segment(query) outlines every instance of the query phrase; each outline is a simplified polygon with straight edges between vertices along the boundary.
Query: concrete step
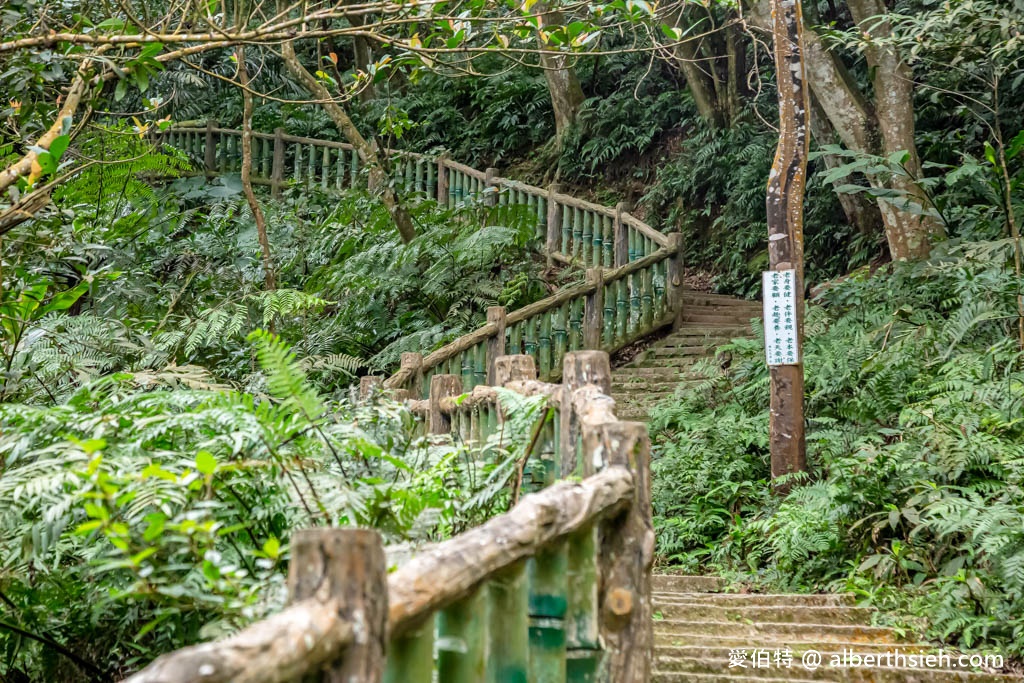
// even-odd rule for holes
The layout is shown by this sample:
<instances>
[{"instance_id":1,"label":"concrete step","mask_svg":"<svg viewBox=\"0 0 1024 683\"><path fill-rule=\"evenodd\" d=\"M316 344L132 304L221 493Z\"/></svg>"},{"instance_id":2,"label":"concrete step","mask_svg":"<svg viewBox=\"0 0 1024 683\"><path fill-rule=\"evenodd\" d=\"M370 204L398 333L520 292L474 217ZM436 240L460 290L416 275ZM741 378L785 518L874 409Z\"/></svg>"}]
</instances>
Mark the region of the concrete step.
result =
<instances>
[{"instance_id":1,"label":"concrete step","mask_svg":"<svg viewBox=\"0 0 1024 683\"><path fill-rule=\"evenodd\" d=\"M752 649L758 647L769 647L768 641L756 642L744 637L731 637L709 636L698 632L688 633L666 634L659 632L659 621L655 620L655 651L668 653L678 648L708 648L729 650L734 649ZM930 648L928 645L912 643L870 642L857 642L829 641L816 638L812 635L808 638L787 638L771 641L770 648L781 648L788 647L795 652L804 652L808 650L815 650L819 652L850 650L868 652L886 652L898 648L902 651L919 651Z\"/></svg>"},{"instance_id":2,"label":"concrete step","mask_svg":"<svg viewBox=\"0 0 1024 683\"><path fill-rule=\"evenodd\" d=\"M688 672L664 672L655 668L651 675L651 683L682 683L686 682L703 683L735 683L751 681L749 677L742 675L701 674ZM762 678L754 679L759 683L800 683L810 681L820 683L821 679L812 679L787 676L780 678Z\"/></svg>"},{"instance_id":3,"label":"concrete step","mask_svg":"<svg viewBox=\"0 0 1024 683\"><path fill-rule=\"evenodd\" d=\"M711 605L699 602L681 603L655 600L654 611L663 615L664 619L680 620L690 622L700 622L704 619L711 618L718 622L733 622L745 624L768 623L801 625L806 624L837 625L855 625L870 626L873 609L844 606L801 605L760 605L740 604L727 606L720 604Z\"/></svg>"},{"instance_id":4,"label":"concrete step","mask_svg":"<svg viewBox=\"0 0 1024 683\"><path fill-rule=\"evenodd\" d=\"M806 643L795 643L783 646L773 645L764 647L771 650L788 648L797 661L802 653L813 650L819 653L824 657L839 654L841 658L844 651L862 654L884 654L888 652L894 653L898 651L903 654L921 654L935 651L934 647L927 643L917 644L905 644L833 643L810 642ZM712 644L708 645L658 645L655 649L655 658L728 659L730 652L737 650L747 650L749 656L753 650L763 646L756 644L748 643L728 646Z\"/></svg>"},{"instance_id":5,"label":"concrete step","mask_svg":"<svg viewBox=\"0 0 1024 683\"><path fill-rule=\"evenodd\" d=\"M690 385L702 381L700 377L659 378L649 378L642 377L634 379L621 381L613 381L611 388L612 396L617 393L642 395L643 392L650 391L654 392L665 391L673 391L679 387Z\"/></svg>"},{"instance_id":6,"label":"concrete step","mask_svg":"<svg viewBox=\"0 0 1024 683\"><path fill-rule=\"evenodd\" d=\"M653 347L647 350L647 358L654 357L671 357L694 356L708 356L712 355L713 347L702 345L694 345L690 346L658 347Z\"/></svg>"},{"instance_id":7,"label":"concrete step","mask_svg":"<svg viewBox=\"0 0 1024 683\"><path fill-rule=\"evenodd\" d=\"M753 593L714 593L692 592L657 591L652 594L654 602L690 604L698 603L716 607L730 608L738 606L823 606L834 607L855 606L855 597L850 594L775 594Z\"/></svg>"},{"instance_id":8,"label":"concrete step","mask_svg":"<svg viewBox=\"0 0 1024 683\"><path fill-rule=\"evenodd\" d=\"M674 636L684 634L691 638L695 635L734 638L747 638L749 643L784 643L789 640L798 641L820 640L826 642L860 642L897 643L894 631L885 628L847 624L754 622L750 623L720 620L719 614L704 614L708 617L712 617L716 620L692 620L666 619L658 620L655 625L656 640L660 642L671 642Z\"/></svg>"},{"instance_id":9,"label":"concrete step","mask_svg":"<svg viewBox=\"0 0 1024 683\"><path fill-rule=\"evenodd\" d=\"M714 313L699 313L691 311L688 312L684 311L682 319L683 323L699 323L705 326L714 325L719 325L729 327L748 325L753 318L761 318L760 314L742 314L738 313L734 314Z\"/></svg>"},{"instance_id":10,"label":"concrete step","mask_svg":"<svg viewBox=\"0 0 1024 683\"><path fill-rule=\"evenodd\" d=\"M760 306L762 302L723 294L699 292L684 292L682 299L683 303L689 303L692 305L737 305Z\"/></svg>"},{"instance_id":11,"label":"concrete step","mask_svg":"<svg viewBox=\"0 0 1024 683\"><path fill-rule=\"evenodd\" d=\"M804 666L799 658L795 658L788 667L774 662L774 648L767 648L773 659L768 666L754 667L749 660L752 648L750 648L746 667L730 666L731 661L728 657L720 658L686 658L663 657L655 659L654 668L660 673L730 675L736 676L740 672L751 680L773 680L781 676L787 677L791 674L804 680L827 681L840 681L847 683L989 683L1007 680L1020 680L992 674L951 669L902 666L843 666L842 652L830 653L827 660L823 659L819 668L811 669Z\"/></svg>"},{"instance_id":12,"label":"concrete step","mask_svg":"<svg viewBox=\"0 0 1024 683\"><path fill-rule=\"evenodd\" d=\"M621 380L626 381L632 381L635 379L674 379L684 377L686 370L674 367L654 368L646 368L627 366L613 370L612 378L613 382Z\"/></svg>"},{"instance_id":13,"label":"concrete step","mask_svg":"<svg viewBox=\"0 0 1024 683\"><path fill-rule=\"evenodd\" d=\"M687 593L709 593L717 591L724 587L725 583L720 577L713 576L670 574L652 574L651 579L652 591L657 594L666 592Z\"/></svg>"},{"instance_id":14,"label":"concrete step","mask_svg":"<svg viewBox=\"0 0 1024 683\"><path fill-rule=\"evenodd\" d=\"M657 356L650 354L638 363L637 367L645 368L664 367L682 367L693 362L687 363L687 359L694 359L698 360L710 357L697 355L691 356L674 356L670 355L662 356Z\"/></svg>"},{"instance_id":15,"label":"concrete step","mask_svg":"<svg viewBox=\"0 0 1024 683\"><path fill-rule=\"evenodd\" d=\"M701 346L713 348L730 342L732 337L727 335L717 335L713 336L697 333L699 334L676 335L672 335L652 345L653 348L667 348L678 347Z\"/></svg>"}]
</instances>

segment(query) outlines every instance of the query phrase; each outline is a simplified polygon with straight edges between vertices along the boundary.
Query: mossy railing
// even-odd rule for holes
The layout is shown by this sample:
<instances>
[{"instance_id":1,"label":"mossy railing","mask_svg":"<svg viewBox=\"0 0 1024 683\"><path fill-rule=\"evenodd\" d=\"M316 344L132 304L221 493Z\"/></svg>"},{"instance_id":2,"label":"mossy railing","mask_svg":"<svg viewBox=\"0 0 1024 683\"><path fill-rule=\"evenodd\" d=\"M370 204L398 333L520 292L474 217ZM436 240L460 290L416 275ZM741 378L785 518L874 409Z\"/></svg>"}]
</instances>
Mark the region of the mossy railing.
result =
<instances>
[{"instance_id":1,"label":"mossy railing","mask_svg":"<svg viewBox=\"0 0 1024 683\"><path fill-rule=\"evenodd\" d=\"M129 679L129 683L239 682L278 683L318 680L357 683L511 683L644 683L649 680L653 641L650 584L654 537L651 521L648 436L644 424L617 421L608 393L611 374L606 352L567 353L560 385L537 381L533 357L521 355L495 358L495 384L520 393L547 395L548 409L527 452L526 496L510 511L456 537L426 549L388 575L381 537L369 529L313 529L292 536L289 582L292 603L285 610L224 640L186 648L163 656ZM408 402L433 438L456 431L479 442L503 427L495 389L481 386L459 401L461 376L434 375L428 399Z\"/></svg>"},{"instance_id":2,"label":"mossy railing","mask_svg":"<svg viewBox=\"0 0 1024 683\"><path fill-rule=\"evenodd\" d=\"M413 397L425 398L433 375L460 375L464 392L493 380L493 360L504 354L527 354L534 358L542 380L558 380L565 353L581 350L601 350L613 352L679 319L682 303L682 246L680 233L664 235L629 213L624 202L609 208L565 194L556 183L544 189L499 176L494 168L480 171L446 158L396 151L388 155L391 175L405 193L434 197L442 206L453 207L470 197L496 206L523 206L536 217L535 232L550 260L587 269L586 281L510 313L499 307L490 308L486 325L429 354L403 353L400 369L384 383L388 388L408 390ZM363 163L351 144L287 135L279 128L272 134L253 132L252 182L268 185L276 192L288 184L316 184L322 187L349 187L368 180L359 176ZM241 132L208 122L203 127L175 127L155 134L157 140L186 152L202 164L208 177L241 170Z\"/></svg>"}]
</instances>

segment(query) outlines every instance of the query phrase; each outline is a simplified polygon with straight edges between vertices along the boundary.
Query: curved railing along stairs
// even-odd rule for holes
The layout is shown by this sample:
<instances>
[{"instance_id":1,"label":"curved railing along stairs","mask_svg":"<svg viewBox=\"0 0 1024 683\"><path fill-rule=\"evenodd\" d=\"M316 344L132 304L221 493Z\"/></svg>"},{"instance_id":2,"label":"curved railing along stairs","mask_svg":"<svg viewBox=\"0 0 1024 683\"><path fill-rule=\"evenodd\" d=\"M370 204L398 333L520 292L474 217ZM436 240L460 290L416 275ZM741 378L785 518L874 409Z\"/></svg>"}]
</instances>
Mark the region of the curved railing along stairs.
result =
<instances>
[{"instance_id":1,"label":"curved railing along stairs","mask_svg":"<svg viewBox=\"0 0 1024 683\"><path fill-rule=\"evenodd\" d=\"M550 260L587 270L586 280L516 311L493 307L484 326L430 353L403 353L400 370L382 382L393 393L406 397L428 431L457 432L462 439L479 439L499 428L500 416L491 387L510 378L498 365L531 359L529 373L543 381L512 382L520 392L553 392L553 409L575 413L573 396L602 398L593 383L609 386L619 419L646 420L648 409L688 382L687 367L732 337L749 335L751 319L760 317L759 303L683 289L682 235L661 233L628 212L624 204L609 208L562 193L556 184L544 189L499 176L494 169L480 171L440 156L395 152L390 157L393 175L404 194L432 197L449 208L469 198L497 205L523 205L536 215L536 234ZM699 682L833 681L901 683L964 681L986 683L1020 678L953 670L870 667L808 671L799 664L802 653L812 649L826 655L848 649L863 654L900 648L903 653L924 651L928 646L901 644L893 630L870 626L871 611L853 606L849 597L837 595L742 595L717 593L722 584L714 577L653 576L654 646L651 680L660 683ZM254 133L253 180L277 192L290 183L342 188L364 181L361 160L349 144L287 135L280 128L272 134ZM181 127L155 134L158 139L190 154L209 176L240 171L240 131L221 128L211 122L202 127ZM562 379L562 368L579 366L576 351L597 350L612 353L667 329L671 330L625 365L598 377L580 365L560 388L543 382ZM590 669L564 665L568 652L563 645L562 668L529 668L551 681L592 681ZM548 453L566 453L587 446L553 432L546 436ZM432 650L400 650L402 661L419 656L415 680L426 680ZM769 667L752 667L758 649L772 652ZM776 661L775 651L792 654L789 668ZM575 417L561 419L562 430L575 430ZM476 679L468 673L457 681L492 680L489 671ZM396 678L388 673L385 681L413 680L408 673ZM382 380L364 377L363 391ZM468 401L453 401L453 395L470 391ZM539 470L553 477L550 463ZM460 548L461 536L448 544Z\"/></svg>"}]
</instances>

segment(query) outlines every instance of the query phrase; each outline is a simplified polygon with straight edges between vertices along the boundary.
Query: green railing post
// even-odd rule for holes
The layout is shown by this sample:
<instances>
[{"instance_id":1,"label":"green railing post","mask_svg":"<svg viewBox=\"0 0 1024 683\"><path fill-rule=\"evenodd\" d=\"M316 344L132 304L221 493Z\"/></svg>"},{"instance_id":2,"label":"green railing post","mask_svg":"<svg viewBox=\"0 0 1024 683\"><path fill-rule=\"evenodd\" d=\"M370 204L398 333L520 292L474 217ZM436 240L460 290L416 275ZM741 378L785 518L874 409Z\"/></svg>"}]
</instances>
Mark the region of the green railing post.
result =
<instances>
[{"instance_id":1,"label":"green railing post","mask_svg":"<svg viewBox=\"0 0 1024 683\"><path fill-rule=\"evenodd\" d=\"M432 614L422 625L400 637L390 641L387 653L387 659L383 679L384 683L432 683L434 667L434 640L435 618Z\"/></svg>"},{"instance_id":2,"label":"green railing post","mask_svg":"<svg viewBox=\"0 0 1024 683\"><path fill-rule=\"evenodd\" d=\"M438 614L438 638L437 642L438 656L437 664L438 680L447 683L480 683L486 676L487 593L486 587L480 587L469 596L452 605Z\"/></svg>"},{"instance_id":3,"label":"green railing post","mask_svg":"<svg viewBox=\"0 0 1024 683\"><path fill-rule=\"evenodd\" d=\"M601 349L601 334L603 327L603 315L604 311L603 294L603 268L587 268L586 275L588 285L594 287L593 291L587 293L584 306L584 319L583 323L584 347L588 349Z\"/></svg>"},{"instance_id":4,"label":"green railing post","mask_svg":"<svg viewBox=\"0 0 1024 683\"><path fill-rule=\"evenodd\" d=\"M487 308L487 322L496 324L497 330L494 335L488 339L486 350L487 376L487 385L495 386L495 363L498 358L505 355L506 327L506 319L507 311L505 307L497 306Z\"/></svg>"},{"instance_id":5,"label":"green railing post","mask_svg":"<svg viewBox=\"0 0 1024 683\"><path fill-rule=\"evenodd\" d=\"M279 127L274 129L274 138L271 177L272 196L276 197L280 197L282 187L284 182L285 148L283 139L284 131Z\"/></svg>"},{"instance_id":6,"label":"green railing post","mask_svg":"<svg viewBox=\"0 0 1024 683\"><path fill-rule=\"evenodd\" d=\"M602 653L599 636L597 540L597 528L592 525L570 537L568 545L568 559L567 576L569 601L566 615L567 679L568 683L596 683L598 671L602 660Z\"/></svg>"},{"instance_id":7,"label":"green railing post","mask_svg":"<svg viewBox=\"0 0 1024 683\"><path fill-rule=\"evenodd\" d=\"M560 543L554 547L539 551L530 563L531 589L529 599L530 626L529 630L530 650L529 666L531 683L566 683L566 643L565 620L568 605L567 562L568 557L566 543Z\"/></svg>"},{"instance_id":8,"label":"green railing post","mask_svg":"<svg viewBox=\"0 0 1024 683\"><path fill-rule=\"evenodd\" d=\"M553 265L552 254L562 252L562 226L563 222L562 215L563 209L556 199L556 195L562 191L559 183L553 183L548 186L547 202L545 246L548 266Z\"/></svg>"},{"instance_id":9,"label":"green railing post","mask_svg":"<svg viewBox=\"0 0 1024 683\"><path fill-rule=\"evenodd\" d=\"M491 608L489 620L489 650L486 682L491 683L527 683L529 666L529 616L528 587L525 562L521 562L489 581Z\"/></svg>"}]
</instances>

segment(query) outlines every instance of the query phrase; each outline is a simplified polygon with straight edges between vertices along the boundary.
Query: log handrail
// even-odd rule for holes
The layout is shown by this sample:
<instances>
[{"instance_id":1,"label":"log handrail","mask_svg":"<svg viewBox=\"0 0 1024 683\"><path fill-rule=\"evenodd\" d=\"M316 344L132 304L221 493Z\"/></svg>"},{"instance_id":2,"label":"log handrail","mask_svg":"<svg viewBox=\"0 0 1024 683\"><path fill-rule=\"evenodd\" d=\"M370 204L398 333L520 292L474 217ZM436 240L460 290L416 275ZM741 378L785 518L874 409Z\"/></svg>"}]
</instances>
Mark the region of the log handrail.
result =
<instances>
[{"instance_id":1,"label":"log handrail","mask_svg":"<svg viewBox=\"0 0 1024 683\"><path fill-rule=\"evenodd\" d=\"M664 235L628 211L628 204L607 207L564 193L557 184L544 189L498 175L495 169L479 170L446 157L388 149L393 177L409 191L435 197L440 205L454 207L470 196L490 205L526 207L536 222L535 236L542 241L549 262L588 269L586 282L565 287L548 297L506 314L502 312L479 328L419 358L409 358L384 384L389 388L406 390L423 399L432 374L462 374L464 391L486 382L494 359L507 352L533 354L544 379L558 379L564 353L584 349L614 351L681 318L682 248L679 234ZM291 182L352 186L364 162L349 143L289 135L278 129L273 134L254 133L253 183L269 185L275 194ZM206 175L237 170L241 158L237 139L242 132L208 121L205 126L174 126L154 135L203 159Z\"/></svg>"},{"instance_id":2,"label":"log handrail","mask_svg":"<svg viewBox=\"0 0 1024 683\"><path fill-rule=\"evenodd\" d=\"M531 680L548 680L570 661L590 672L583 678L614 683L644 683L649 679L653 644L650 587L653 544L649 485L649 444L645 424L617 421L608 389L612 377L607 353L585 351L566 355L561 385L537 381L532 356L503 356L495 362L496 386L478 387L460 402L452 399L460 378L449 375L433 376L429 401L408 401L435 439L452 431L476 445L502 433L496 385L525 394L545 394L558 420L542 419L526 451L534 467L529 493L507 512L446 541L429 546L388 575L380 534L366 529L310 529L293 534L289 576L292 605L230 637L164 654L124 683L288 683L323 670L330 679L366 683L381 681L468 683L505 680L503 672L519 668ZM471 434L450 419L436 419L442 411L474 426ZM369 378L360 385L365 398L372 393L380 378ZM488 410L494 421L476 415ZM554 481L577 475L581 481ZM439 655L433 658L435 630Z\"/></svg>"}]
</instances>

